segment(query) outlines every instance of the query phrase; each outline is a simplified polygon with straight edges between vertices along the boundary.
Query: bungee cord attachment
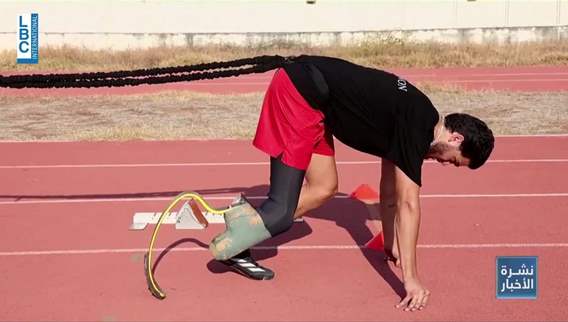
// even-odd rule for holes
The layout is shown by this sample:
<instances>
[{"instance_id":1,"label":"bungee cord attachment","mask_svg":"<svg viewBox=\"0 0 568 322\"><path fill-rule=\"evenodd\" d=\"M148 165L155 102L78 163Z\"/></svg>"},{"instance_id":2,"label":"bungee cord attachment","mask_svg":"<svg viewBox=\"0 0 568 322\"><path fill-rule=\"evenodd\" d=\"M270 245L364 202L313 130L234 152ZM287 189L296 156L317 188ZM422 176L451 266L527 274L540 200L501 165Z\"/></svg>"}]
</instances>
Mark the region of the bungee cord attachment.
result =
<instances>
[{"instance_id":1,"label":"bungee cord attachment","mask_svg":"<svg viewBox=\"0 0 568 322\"><path fill-rule=\"evenodd\" d=\"M158 84L199 80L230 77L254 73L261 73L281 67L294 61L295 57L285 57L277 55L265 55L249 58L240 59L229 61L217 62L161 68L141 69L125 71L78 73L48 74L39 74L0 76L0 87L13 88L89 88L135 86L145 84Z\"/></svg>"}]
</instances>

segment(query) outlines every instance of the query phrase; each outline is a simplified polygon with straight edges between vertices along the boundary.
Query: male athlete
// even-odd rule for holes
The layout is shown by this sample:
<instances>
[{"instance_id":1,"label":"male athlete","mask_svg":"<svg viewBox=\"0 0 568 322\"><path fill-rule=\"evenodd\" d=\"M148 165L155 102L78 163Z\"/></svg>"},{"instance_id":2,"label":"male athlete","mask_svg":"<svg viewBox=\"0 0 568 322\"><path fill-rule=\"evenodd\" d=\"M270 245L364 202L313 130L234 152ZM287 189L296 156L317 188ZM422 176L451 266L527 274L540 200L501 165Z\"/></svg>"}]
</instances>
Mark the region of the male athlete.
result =
<instances>
[{"instance_id":1,"label":"male athlete","mask_svg":"<svg viewBox=\"0 0 568 322\"><path fill-rule=\"evenodd\" d=\"M380 205L385 241L385 250L389 259L401 268L406 297L396 306L408 311L421 310L426 306L430 292L422 285L417 271L416 250L420 219L419 195L421 184L421 169L424 159L434 159L441 163L478 169L487 160L494 146L494 135L484 122L467 114L450 114L444 117L440 115L427 97L410 83L390 73L357 65L340 59L314 56L300 56L277 70L266 93L253 145L270 155L270 186L267 200L255 209L243 198L232 206L225 216L227 230L214 238L209 247L214 257L250 278L259 279L272 279L275 273L253 261L248 248L286 231L291 227L294 219L319 206L334 196L337 191L337 174L332 136L354 149L381 157Z\"/></svg>"}]
</instances>

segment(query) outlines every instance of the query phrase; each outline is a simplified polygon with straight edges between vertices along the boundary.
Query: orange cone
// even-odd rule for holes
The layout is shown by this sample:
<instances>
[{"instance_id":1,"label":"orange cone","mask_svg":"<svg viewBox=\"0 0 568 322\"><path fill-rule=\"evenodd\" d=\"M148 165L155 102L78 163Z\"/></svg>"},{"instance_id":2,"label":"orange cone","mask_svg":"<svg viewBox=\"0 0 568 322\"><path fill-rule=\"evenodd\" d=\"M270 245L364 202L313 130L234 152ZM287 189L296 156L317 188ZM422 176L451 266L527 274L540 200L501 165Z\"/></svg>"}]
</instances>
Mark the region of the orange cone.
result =
<instances>
[{"instance_id":1,"label":"orange cone","mask_svg":"<svg viewBox=\"0 0 568 322\"><path fill-rule=\"evenodd\" d=\"M384 237L382 232L381 232L374 237L365 245L367 249L370 249L379 251L383 251L384 249Z\"/></svg>"},{"instance_id":2,"label":"orange cone","mask_svg":"<svg viewBox=\"0 0 568 322\"><path fill-rule=\"evenodd\" d=\"M350 195L350 197L361 201L378 201L379 197L379 195L376 190L375 190L370 186L367 184L362 184L357 187Z\"/></svg>"}]
</instances>

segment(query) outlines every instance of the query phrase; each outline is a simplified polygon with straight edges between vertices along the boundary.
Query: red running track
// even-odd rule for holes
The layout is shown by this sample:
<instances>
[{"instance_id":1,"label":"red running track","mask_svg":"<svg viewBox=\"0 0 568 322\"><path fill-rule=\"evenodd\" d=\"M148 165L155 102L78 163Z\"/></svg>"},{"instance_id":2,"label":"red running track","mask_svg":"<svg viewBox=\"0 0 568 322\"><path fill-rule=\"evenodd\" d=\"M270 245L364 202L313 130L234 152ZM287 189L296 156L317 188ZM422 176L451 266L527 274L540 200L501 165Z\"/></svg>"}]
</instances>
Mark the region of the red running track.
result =
<instances>
[{"instance_id":1,"label":"red running track","mask_svg":"<svg viewBox=\"0 0 568 322\"><path fill-rule=\"evenodd\" d=\"M245 279L215 263L205 248L211 238L223 228L218 224L204 231L177 231L165 226L159 236L158 247L171 247L158 262L156 277L169 295L165 301L155 300L147 291L142 268L142 257L152 231L133 232L127 230L135 211L162 211L175 192L183 190L199 190L217 206L226 205L233 196L243 191L257 203L266 192L268 176L267 159L246 141L192 141L97 143L73 142L29 143L1 143L0 163L0 236L0 295L0 320L21 321L199 321L208 320L231 321L350 321L480 321L559 321L568 316L564 293L568 286L564 271L568 265L566 232L568 200L568 136L543 137L498 137L494 155L487 165L475 171L429 163L425 164L422 203L423 214L419 250L419 268L422 280L433 293L429 307L425 311L412 313L398 311L394 307L401 292L400 272L382 262L380 253L361 248L373 235L368 210L362 203L345 197L358 185L365 183L377 186L379 169L377 160L336 144L341 191L337 197L286 233L255 250L256 256L278 273L274 280L258 282ZM539 255L538 300L495 300L495 257L505 255Z\"/></svg>"},{"instance_id":2,"label":"red running track","mask_svg":"<svg viewBox=\"0 0 568 322\"><path fill-rule=\"evenodd\" d=\"M414 82L425 82L437 85L453 85L467 89L483 90L532 91L563 91L568 90L568 66L539 66L535 67L455 68L423 69L386 69ZM142 94L172 90L189 90L193 91L225 94L255 92L263 92L267 87L273 73L272 71L263 74L245 75L235 78L228 78L190 82L156 85L144 85L133 87L86 89L14 89L0 88L0 95L36 96L41 95L93 95Z\"/></svg>"}]
</instances>

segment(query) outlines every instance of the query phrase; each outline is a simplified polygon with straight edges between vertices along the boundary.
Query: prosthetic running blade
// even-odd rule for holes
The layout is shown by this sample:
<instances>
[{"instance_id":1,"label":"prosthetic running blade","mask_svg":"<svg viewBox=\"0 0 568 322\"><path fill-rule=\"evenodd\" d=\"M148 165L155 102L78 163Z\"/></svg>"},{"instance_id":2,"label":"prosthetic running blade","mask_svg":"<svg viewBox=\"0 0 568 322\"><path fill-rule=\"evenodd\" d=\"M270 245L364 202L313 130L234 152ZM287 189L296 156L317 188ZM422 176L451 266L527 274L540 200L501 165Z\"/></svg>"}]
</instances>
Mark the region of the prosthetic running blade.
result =
<instances>
[{"instance_id":1,"label":"prosthetic running blade","mask_svg":"<svg viewBox=\"0 0 568 322\"><path fill-rule=\"evenodd\" d=\"M152 255L153 249L158 233L159 229L165 218L169 215L171 210L175 207L177 203L183 200L189 200L180 211L179 221L176 223L186 229L203 229L208 226L208 222L195 202L196 201L202 204L206 210L214 214L223 215L228 209L215 209L209 206L199 194L192 192L185 192L177 196L161 214L158 219L151 238L150 244L144 258L144 272L148 288L152 295L158 299L162 300L166 298L166 294L159 286L153 275L152 262ZM183 218L187 219L185 223Z\"/></svg>"},{"instance_id":2,"label":"prosthetic running blade","mask_svg":"<svg viewBox=\"0 0 568 322\"><path fill-rule=\"evenodd\" d=\"M144 258L144 269L147 285L149 290L153 296L160 300L162 300L166 298L166 294L162 290L156 281L153 279L151 264L149 261L149 253L145 253Z\"/></svg>"}]
</instances>

